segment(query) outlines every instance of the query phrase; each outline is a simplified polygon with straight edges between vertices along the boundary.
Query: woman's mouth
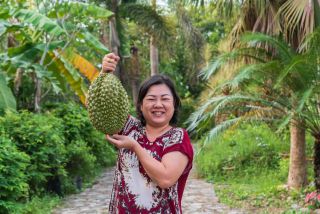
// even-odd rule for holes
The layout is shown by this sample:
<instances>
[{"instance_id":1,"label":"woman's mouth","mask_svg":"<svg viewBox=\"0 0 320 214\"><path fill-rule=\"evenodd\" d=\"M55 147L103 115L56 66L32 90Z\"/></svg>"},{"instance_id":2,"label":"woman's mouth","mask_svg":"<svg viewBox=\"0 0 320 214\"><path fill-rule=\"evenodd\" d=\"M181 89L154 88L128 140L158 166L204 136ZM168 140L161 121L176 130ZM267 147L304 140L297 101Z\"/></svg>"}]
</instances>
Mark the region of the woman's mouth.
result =
<instances>
[{"instance_id":1,"label":"woman's mouth","mask_svg":"<svg viewBox=\"0 0 320 214\"><path fill-rule=\"evenodd\" d=\"M158 117L163 115L164 113L165 112L157 111L153 111L152 114Z\"/></svg>"}]
</instances>

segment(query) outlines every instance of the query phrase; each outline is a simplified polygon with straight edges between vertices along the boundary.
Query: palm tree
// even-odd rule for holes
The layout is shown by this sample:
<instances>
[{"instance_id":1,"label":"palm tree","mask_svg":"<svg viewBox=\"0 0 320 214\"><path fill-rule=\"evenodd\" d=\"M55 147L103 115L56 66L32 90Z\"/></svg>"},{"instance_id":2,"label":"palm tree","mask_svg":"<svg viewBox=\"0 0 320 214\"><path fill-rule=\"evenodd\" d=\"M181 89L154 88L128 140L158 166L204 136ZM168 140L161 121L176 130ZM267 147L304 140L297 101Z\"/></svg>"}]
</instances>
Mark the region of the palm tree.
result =
<instances>
[{"instance_id":1,"label":"palm tree","mask_svg":"<svg viewBox=\"0 0 320 214\"><path fill-rule=\"evenodd\" d=\"M232 52L220 55L203 73L204 77L208 79L212 75L216 74L224 64L245 59L250 59L251 64L245 64L236 70L236 75L230 80L216 87L214 92L210 97L189 119L190 124L189 129L194 129L201 128L202 124L222 114L233 114L236 112L235 118L225 121L211 129L205 142L210 142L210 139L222 131L239 123L245 121L254 121L258 120L275 121L282 121L281 128L290 123L291 127L291 148L291 156L288 183L289 187L297 188L306 184L304 133L305 128L311 132L313 136L317 136L320 130L318 109L313 100L317 98L320 94L319 87L318 61L319 55L318 49L299 54L283 40L261 34L250 34L242 37L243 44L250 45L243 48L236 48ZM229 88L230 94L224 95L219 95L226 87ZM257 48L257 43L261 46L267 45L272 49ZM300 136L301 138L293 138L292 136ZM315 152L315 160L319 161L316 157ZM290 178L294 174L295 178ZM295 122L301 122L299 125ZM316 143L318 138L315 137ZM303 123L303 127L299 126ZM295 169L296 165L299 169Z\"/></svg>"},{"instance_id":2,"label":"palm tree","mask_svg":"<svg viewBox=\"0 0 320 214\"><path fill-rule=\"evenodd\" d=\"M153 0L151 5L143 4L136 0L127 0L123 1L113 0L102 1L98 0L95 2L106 2L107 8L114 12L115 16L109 21L110 39L109 45L111 50L121 56L126 54L124 49L124 45L128 40L125 35L125 31L123 22L127 19L135 23L145 30L150 36L150 51L151 71L151 75L158 73L159 58L158 55L158 46L161 41L167 41L168 39L170 30L168 26L164 17L159 14L156 10L156 0ZM119 71L120 79L124 80L125 78L120 76L121 70L118 66Z\"/></svg>"},{"instance_id":3,"label":"palm tree","mask_svg":"<svg viewBox=\"0 0 320 214\"><path fill-rule=\"evenodd\" d=\"M151 76L159 73L159 53L156 40L154 37L154 36L151 35L150 38L150 56L151 72ZM157 6L156 4L156 0L152 0L151 3L153 9L156 10Z\"/></svg>"},{"instance_id":4,"label":"palm tree","mask_svg":"<svg viewBox=\"0 0 320 214\"><path fill-rule=\"evenodd\" d=\"M320 18L319 1L315 0L282 0L278 1L268 0L254 0L236 1L217 0L218 10L223 11L229 17L231 13L237 14L239 18L230 35L229 41L231 49L239 47L239 38L245 31L259 32L274 36L282 36L287 43L290 44L294 51L299 53L305 51L307 46L302 43L308 34L312 33L317 26L319 26ZM288 185L291 187L299 187L306 184L306 163L304 155L305 143L305 134L304 125L305 121L298 118L293 117L291 123L291 136L290 166L288 180ZM265 46L266 50L271 47ZM298 99L295 103L299 103Z\"/></svg>"}]
</instances>

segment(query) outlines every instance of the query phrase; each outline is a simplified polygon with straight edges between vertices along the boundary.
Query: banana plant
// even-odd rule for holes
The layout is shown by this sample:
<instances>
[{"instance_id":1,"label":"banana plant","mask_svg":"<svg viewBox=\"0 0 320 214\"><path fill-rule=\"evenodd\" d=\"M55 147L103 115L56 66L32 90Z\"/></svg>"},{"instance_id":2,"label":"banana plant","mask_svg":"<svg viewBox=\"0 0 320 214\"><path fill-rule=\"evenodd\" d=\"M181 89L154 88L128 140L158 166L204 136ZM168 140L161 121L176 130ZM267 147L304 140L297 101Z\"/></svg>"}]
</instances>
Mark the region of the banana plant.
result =
<instances>
[{"instance_id":1,"label":"banana plant","mask_svg":"<svg viewBox=\"0 0 320 214\"><path fill-rule=\"evenodd\" d=\"M81 102L85 103L87 88L83 75L91 81L97 76L98 69L83 56L80 55L79 45L85 45L93 52L101 55L107 53L108 49L92 34L88 30L85 24L80 21L79 16L84 14L88 17L95 20L102 20L110 18L114 14L109 11L95 5L76 2L67 2L54 4L44 1L36 9L13 7L2 7L0 15L0 37L4 37L9 35L13 35L16 42L16 46L7 48L0 56L2 60L1 67L7 76L12 77L18 68L22 68L26 73L35 73L36 77L37 88L36 97L40 91L40 95L36 106L40 106L41 90L41 80L50 83L55 93L67 91L67 84L78 95Z\"/></svg>"}]
</instances>

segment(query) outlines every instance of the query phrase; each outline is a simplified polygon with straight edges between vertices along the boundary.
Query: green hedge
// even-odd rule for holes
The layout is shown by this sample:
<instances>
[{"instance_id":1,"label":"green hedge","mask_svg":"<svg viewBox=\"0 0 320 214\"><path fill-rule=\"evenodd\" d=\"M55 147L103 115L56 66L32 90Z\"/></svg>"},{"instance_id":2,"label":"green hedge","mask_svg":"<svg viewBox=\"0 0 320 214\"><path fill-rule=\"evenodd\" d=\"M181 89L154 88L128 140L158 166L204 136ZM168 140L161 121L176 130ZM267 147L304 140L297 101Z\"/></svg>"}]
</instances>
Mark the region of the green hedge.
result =
<instances>
[{"instance_id":1,"label":"green hedge","mask_svg":"<svg viewBox=\"0 0 320 214\"><path fill-rule=\"evenodd\" d=\"M89 181L96 175L98 171L104 167L109 166L115 163L116 153L111 145L107 143L103 134L96 131L90 123L85 109L73 103L63 104L42 114L36 114L25 111L14 113L8 112L0 118L0 213L15 213L19 206L33 198L51 193L55 193L62 195L76 191L76 180L80 178L85 183Z\"/></svg>"},{"instance_id":2,"label":"green hedge","mask_svg":"<svg viewBox=\"0 0 320 214\"><path fill-rule=\"evenodd\" d=\"M203 149L200 152L196 157L196 163L200 175L209 179L218 180L228 177L244 176L247 175L260 173L264 170L273 169L278 169L281 157L281 153L288 151L289 145L288 143L281 142L279 138L275 134L266 124L255 125L245 124L236 129L229 130L222 134Z\"/></svg>"}]
</instances>

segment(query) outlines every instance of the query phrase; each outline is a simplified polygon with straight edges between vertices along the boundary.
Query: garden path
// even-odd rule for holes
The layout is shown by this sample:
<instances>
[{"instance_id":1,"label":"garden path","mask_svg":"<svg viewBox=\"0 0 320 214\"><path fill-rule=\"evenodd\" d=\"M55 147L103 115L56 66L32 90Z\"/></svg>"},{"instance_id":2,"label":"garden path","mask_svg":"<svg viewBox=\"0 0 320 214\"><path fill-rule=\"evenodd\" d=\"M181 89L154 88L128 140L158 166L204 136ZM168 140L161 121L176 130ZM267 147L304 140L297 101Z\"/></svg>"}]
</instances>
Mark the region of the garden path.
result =
<instances>
[{"instance_id":1,"label":"garden path","mask_svg":"<svg viewBox=\"0 0 320 214\"><path fill-rule=\"evenodd\" d=\"M108 168L95 183L92 187L85 190L81 193L73 195L67 197L61 205L53 211L53 214L102 214L107 213L107 210L111 194L112 184L113 180L114 168ZM196 169L193 169L187 183L183 198L182 205L184 214L210 214L215 213L219 214L221 213L238 214L247 213L240 210L231 209L220 203L214 192L213 185L201 179L197 178L196 173Z\"/></svg>"}]
</instances>

